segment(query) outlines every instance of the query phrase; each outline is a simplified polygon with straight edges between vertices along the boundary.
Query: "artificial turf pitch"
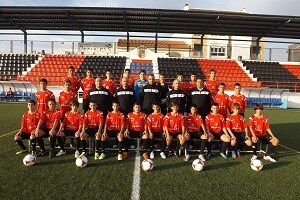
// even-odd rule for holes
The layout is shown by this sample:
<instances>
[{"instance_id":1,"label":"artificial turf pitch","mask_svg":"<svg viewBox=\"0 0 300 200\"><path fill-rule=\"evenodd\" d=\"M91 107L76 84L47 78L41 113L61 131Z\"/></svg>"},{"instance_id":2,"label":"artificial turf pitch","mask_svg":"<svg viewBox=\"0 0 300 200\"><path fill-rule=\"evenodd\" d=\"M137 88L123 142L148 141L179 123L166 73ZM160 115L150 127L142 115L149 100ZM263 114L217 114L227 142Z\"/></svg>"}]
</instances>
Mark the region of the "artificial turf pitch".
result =
<instances>
[{"instance_id":1,"label":"artificial turf pitch","mask_svg":"<svg viewBox=\"0 0 300 200\"><path fill-rule=\"evenodd\" d=\"M225 160L216 154L206 163L203 171L199 172L192 171L191 163L198 155L194 154L189 162L184 162L182 158L174 157L162 160L157 153L154 162L155 166L152 172L140 172L140 199L261 199L299 199L300 193L300 118L300 109L265 109L265 113L269 118L269 122L273 131L278 137L283 146L279 146L273 156L277 160L277 164L263 160L264 166L263 170L258 172L254 171L250 168L251 153L244 153L241 158ZM19 128L22 115L26 108L26 104L18 103L0 103L0 154L1 158L0 169L1 199L111 199L131 199L135 156L135 152L131 152L129 159L118 161L116 152L109 152L107 158L101 161L93 161L93 155L89 156L89 163L86 168L80 169L75 168L74 150L68 150L67 155L61 157L49 159L47 156L39 158L34 166L26 167L22 164L22 160L25 155L14 155L18 148L13 141L14 131ZM246 113L246 120L253 111L249 109Z\"/></svg>"}]
</instances>

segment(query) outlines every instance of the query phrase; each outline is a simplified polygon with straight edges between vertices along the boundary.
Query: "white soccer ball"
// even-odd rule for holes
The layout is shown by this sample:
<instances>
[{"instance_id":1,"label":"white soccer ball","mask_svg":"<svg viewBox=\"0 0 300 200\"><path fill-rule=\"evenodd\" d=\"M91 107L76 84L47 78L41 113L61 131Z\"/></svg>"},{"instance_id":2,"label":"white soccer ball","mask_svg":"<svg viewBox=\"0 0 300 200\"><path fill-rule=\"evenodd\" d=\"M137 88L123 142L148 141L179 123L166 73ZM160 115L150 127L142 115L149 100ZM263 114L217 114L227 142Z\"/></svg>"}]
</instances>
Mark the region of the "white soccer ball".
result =
<instances>
[{"instance_id":1,"label":"white soccer ball","mask_svg":"<svg viewBox=\"0 0 300 200\"><path fill-rule=\"evenodd\" d=\"M145 171L151 171L153 169L154 165L153 161L151 159L147 159L142 161L141 168Z\"/></svg>"},{"instance_id":2,"label":"white soccer ball","mask_svg":"<svg viewBox=\"0 0 300 200\"><path fill-rule=\"evenodd\" d=\"M30 154L26 155L23 159L23 164L26 166L31 166L35 164L36 162L36 156L34 156Z\"/></svg>"},{"instance_id":3,"label":"white soccer ball","mask_svg":"<svg viewBox=\"0 0 300 200\"><path fill-rule=\"evenodd\" d=\"M263 164L261 160L255 159L253 160L252 160L250 164L251 168L255 171L259 171L262 170L263 166Z\"/></svg>"},{"instance_id":4,"label":"white soccer ball","mask_svg":"<svg viewBox=\"0 0 300 200\"><path fill-rule=\"evenodd\" d=\"M76 166L81 168L85 167L88 163L88 159L84 156L79 156L76 160Z\"/></svg>"},{"instance_id":5,"label":"white soccer ball","mask_svg":"<svg viewBox=\"0 0 300 200\"><path fill-rule=\"evenodd\" d=\"M204 162L202 160L198 159L194 160L192 164L192 168L196 171L202 171L204 166Z\"/></svg>"}]
</instances>

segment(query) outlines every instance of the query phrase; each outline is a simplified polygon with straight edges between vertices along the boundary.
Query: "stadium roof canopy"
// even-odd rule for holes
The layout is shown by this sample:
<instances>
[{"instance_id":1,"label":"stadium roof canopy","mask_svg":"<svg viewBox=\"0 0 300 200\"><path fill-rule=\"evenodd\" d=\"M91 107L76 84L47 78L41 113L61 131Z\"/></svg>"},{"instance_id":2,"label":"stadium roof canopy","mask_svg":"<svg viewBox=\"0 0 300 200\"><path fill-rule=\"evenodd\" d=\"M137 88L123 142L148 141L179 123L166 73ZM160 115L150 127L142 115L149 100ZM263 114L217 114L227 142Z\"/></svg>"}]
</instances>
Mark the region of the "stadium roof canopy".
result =
<instances>
[{"instance_id":1,"label":"stadium roof canopy","mask_svg":"<svg viewBox=\"0 0 300 200\"><path fill-rule=\"evenodd\" d=\"M28 30L79 31L82 33L85 31L132 32L168 33L205 34L216 35L249 36L261 38L262 37L281 38L300 39L300 16L294 16L269 15L255 14L240 12L212 11L213 10L190 10L186 11L182 10L154 9L132 8L87 7L8 7L0 6L0 30L21 30L25 32Z\"/></svg>"}]
</instances>

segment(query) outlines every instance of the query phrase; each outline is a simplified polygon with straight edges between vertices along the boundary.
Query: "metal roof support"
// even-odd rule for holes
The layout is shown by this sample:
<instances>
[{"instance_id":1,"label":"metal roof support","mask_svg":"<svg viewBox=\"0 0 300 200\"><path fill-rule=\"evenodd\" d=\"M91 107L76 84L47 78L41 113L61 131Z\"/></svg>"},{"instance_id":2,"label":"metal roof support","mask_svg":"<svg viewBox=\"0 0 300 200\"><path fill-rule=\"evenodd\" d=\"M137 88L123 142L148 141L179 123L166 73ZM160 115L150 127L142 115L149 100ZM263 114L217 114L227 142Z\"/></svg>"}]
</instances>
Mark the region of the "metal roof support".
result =
<instances>
[{"instance_id":1,"label":"metal roof support","mask_svg":"<svg viewBox=\"0 0 300 200\"><path fill-rule=\"evenodd\" d=\"M279 24L275 26L271 29L268 30L260 35L260 37L264 37L265 35L269 34L278 29L286 24L288 24L291 20L292 19L287 19L286 21Z\"/></svg>"},{"instance_id":2,"label":"metal roof support","mask_svg":"<svg viewBox=\"0 0 300 200\"><path fill-rule=\"evenodd\" d=\"M217 20L218 21L221 16L222 15L218 15L214 20L206 29L203 33L207 33L207 31L209 31L212 27L215 23L216 25Z\"/></svg>"},{"instance_id":3,"label":"metal roof support","mask_svg":"<svg viewBox=\"0 0 300 200\"><path fill-rule=\"evenodd\" d=\"M83 31L79 31L81 32L81 43L84 43L84 38L85 40L84 36L84 32Z\"/></svg>"},{"instance_id":4,"label":"metal roof support","mask_svg":"<svg viewBox=\"0 0 300 200\"><path fill-rule=\"evenodd\" d=\"M127 49L127 52L129 52L129 41L130 37L129 32L128 25L126 17L126 13L127 12L123 11L123 19L124 21L127 34L127 41L126 45Z\"/></svg>"},{"instance_id":5,"label":"metal roof support","mask_svg":"<svg viewBox=\"0 0 300 200\"><path fill-rule=\"evenodd\" d=\"M203 44L204 34L202 34L200 40L200 51L199 49L200 53L200 56L202 59L203 55L203 50L204 42Z\"/></svg>"},{"instance_id":6,"label":"metal roof support","mask_svg":"<svg viewBox=\"0 0 300 200\"><path fill-rule=\"evenodd\" d=\"M28 43L27 36L27 31L23 31L24 35L24 54L27 54L27 41Z\"/></svg>"},{"instance_id":7,"label":"metal roof support","mask_svg":"<svg viewBox=\"0 0 300 200\"><path fill-rule=\"evenodd\" d=\"M157 21L156 29L155 40L155 53L157 53L158 43L158 30L160 22L161 13L159 13Z\"/></svg>"},{"instance_id":8,"label":"metal roof support","mask_svg":"<svg viewBox=\"0 0 300 200\"><path fill-rule=\"evenodd\" d=\"M256 46L255 50L256 60L260 59L259 58L260 48L259 44L260 40L262 37L258 37L256 41Z\"/></svg>"}]
</instances>

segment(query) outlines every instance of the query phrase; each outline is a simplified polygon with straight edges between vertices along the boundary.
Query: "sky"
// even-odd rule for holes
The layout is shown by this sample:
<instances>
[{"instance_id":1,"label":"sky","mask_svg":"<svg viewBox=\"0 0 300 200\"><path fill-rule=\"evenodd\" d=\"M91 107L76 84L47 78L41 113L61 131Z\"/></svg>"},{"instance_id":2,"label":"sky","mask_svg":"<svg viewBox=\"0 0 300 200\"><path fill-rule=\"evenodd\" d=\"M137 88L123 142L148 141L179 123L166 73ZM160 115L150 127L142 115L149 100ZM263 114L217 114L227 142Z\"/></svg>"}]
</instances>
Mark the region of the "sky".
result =
<instances>
[{"instance_id":1,"label":"sky","mask_svg":"<svg viewBox=\"0 0 300 200\"><path fill-rule=\"evenodd\" d=\"M245 8L248 12L256 14L286 15L300 16L299 8L300 8L300 0L228 0L46 0L0 0L0 6L56 6L79 7L115 7L138 8L151 8L174 9L182 9L185 4L189 4L189 8L197 8L219 10L237 11ZM64 41L75 40L80 41L79 37L44 36L40 37L34 36L29 36L28 40L49 40ZM2 41L7 39L22 40L22 36L2 36L1 37ZM287 45L277 44L273 44L270 46L279 48L283 47L287 47ZM99 38L90 37L85 40L93 41L97 41ZM114 40L114 38L104 38L103 40ZM43 31L43 33L47 33L47 31Z\"/></svg>"}]
</instances>

